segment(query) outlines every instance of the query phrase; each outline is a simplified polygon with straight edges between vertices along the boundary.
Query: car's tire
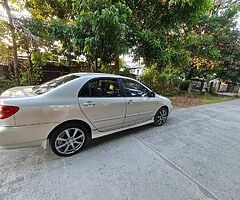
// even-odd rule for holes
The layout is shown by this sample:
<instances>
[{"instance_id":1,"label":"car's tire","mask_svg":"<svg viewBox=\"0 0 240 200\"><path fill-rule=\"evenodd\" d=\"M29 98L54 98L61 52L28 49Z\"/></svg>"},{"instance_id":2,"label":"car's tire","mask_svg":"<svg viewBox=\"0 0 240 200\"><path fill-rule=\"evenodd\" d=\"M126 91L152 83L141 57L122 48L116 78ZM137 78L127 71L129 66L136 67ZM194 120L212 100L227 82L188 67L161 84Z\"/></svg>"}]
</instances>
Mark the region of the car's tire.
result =
<instances>
[{"instance_id":1,"label":"car's tire","mask_svg":"<svg viewBox=\"0 0 240 200\"><path fill-rule=\"evenodd\" d=\"M89 140L89 136L87 132L85 127L78 124L68 124L61 126L52 132L52 133L49 139L49 143L52 150L55 154L59 156L66 157L71 156L79 152L86 144Z\"/></svg>"},{"instance_id":2,"label":"car's tire","mask_svg":"<svg viewBox=\"0 0 240 200\"><path fill-rule=\"evenodd\" d=\"M166 107L161 107L157 112L154 117L154 126L162 126L167 121L168 115L168 108Z\"/></svg>"}]
</instances>

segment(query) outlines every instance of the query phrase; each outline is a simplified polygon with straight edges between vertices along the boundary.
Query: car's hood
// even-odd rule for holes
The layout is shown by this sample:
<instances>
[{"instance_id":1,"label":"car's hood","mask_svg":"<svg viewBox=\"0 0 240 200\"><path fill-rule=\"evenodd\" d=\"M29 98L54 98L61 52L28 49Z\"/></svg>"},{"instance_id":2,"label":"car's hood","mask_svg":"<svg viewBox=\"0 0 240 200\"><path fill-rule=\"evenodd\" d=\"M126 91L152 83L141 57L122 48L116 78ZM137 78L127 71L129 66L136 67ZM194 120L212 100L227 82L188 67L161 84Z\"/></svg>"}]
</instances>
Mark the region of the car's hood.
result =
<instances>
[{"instance_id":1,"label":"car's hood","mask_svg":"<svg viewBox=\"0 0 240 200\"><path fill-rule=\"evenodd\" d=\"M33 86L23 86L19 87L15 87L5 91L5 92L2 93L0 97L1 99L6 98L10 98L27 97L34 96L38 95L33 91Z\"/></svg>"}]
</instances>

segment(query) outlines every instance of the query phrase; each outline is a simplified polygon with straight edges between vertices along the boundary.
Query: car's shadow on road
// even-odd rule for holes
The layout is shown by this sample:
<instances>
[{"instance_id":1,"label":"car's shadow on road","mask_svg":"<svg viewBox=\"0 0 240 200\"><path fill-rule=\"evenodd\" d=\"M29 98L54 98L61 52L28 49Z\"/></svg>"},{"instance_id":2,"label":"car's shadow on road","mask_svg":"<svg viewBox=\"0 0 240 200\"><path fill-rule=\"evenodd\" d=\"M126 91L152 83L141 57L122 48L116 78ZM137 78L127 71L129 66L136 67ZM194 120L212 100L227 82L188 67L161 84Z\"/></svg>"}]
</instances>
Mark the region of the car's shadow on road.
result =
<instances>
[{"instance_id":1,"label":"car's shadow on road","mask_svg":"<svg viewBox=\"0 0 240 200\"><path fill-rule=\"evenodd\" d=\"M153 126L153 124L150 124L139 127L130 129L118 132L105 136L99 138L93 139L85 149L85 150L93 148L95 148L99 145L103 145L101 144L112 142L112 141L120 139L125 137L129 137L129 135L141 133L144 131L145 131L156 128L156 127Z\"/></svg>"},{"instance_id":2,"label":"car's shadow on road","mask_svg":"<svg viewBox=\"0 0 240 200\"><path fill-rule=\"evenodd\" d=\"M115 140L118 140L123 138L128 137L131 135L136 135L141 134L145 132L149 132L149 131L153 130L167 126L171 126L175 120L175 119L176 118L172 117L161 127L156 127L152 124L149 124L142 126L118 132L108 135L98 138L92 140L80 153L87 150L96 148L100 145L106 144L111 142Z\"/></svg>"}]
</instances>

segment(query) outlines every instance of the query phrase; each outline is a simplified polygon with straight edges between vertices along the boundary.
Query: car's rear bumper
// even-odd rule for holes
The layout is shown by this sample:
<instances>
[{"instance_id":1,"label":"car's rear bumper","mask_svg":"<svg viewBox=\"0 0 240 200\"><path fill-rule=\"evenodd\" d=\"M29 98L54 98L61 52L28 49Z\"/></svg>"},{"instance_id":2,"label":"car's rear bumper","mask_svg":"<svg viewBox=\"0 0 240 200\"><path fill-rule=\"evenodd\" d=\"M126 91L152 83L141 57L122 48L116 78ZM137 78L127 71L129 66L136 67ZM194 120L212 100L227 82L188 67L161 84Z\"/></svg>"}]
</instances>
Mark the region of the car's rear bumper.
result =
<instances>
[{"instance_id":1,"label":"car's rear bumper","mask_svg":"<svg viewBox=\"0 0 240 200\"><path fill-rule=\"evenodd\" d=\"M0 148L3 149L7 149L20 148L33 146L40 145L43 141L47 139L48 135L53 129L58 124L51 123L49 124L43 124L33 125L14 127L6 127L0 126Z\"/></svg>"}]
</instances>

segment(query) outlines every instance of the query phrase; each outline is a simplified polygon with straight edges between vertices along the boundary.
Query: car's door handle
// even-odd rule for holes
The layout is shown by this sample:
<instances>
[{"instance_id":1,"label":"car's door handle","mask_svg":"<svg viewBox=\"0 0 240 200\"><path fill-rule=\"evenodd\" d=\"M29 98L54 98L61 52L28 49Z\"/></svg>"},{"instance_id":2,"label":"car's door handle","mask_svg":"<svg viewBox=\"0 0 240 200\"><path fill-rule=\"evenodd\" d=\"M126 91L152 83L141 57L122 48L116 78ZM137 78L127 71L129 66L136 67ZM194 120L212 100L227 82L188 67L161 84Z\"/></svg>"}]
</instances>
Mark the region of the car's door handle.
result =
<instances>
[{"instance_id":1,"label":"car's door handle","mask_svg":"<svg viewBox=\"0 0 240 200\"><path fill-rule=\"evenodd\" d=\"M83 103L83 106L93 106L97 104L95 103L90 101L86 103Z\"/></svg>"},{"instance_id":2,"label":"car's door handle","mask_svg":"<svg viewBox=\"0 0 240 200\"><path fill-rule=\"evenodd\" d=\"M128 103L129 104L133 104L134 103L133 100L129 100Z\"/></svg>"}]
</instances>

